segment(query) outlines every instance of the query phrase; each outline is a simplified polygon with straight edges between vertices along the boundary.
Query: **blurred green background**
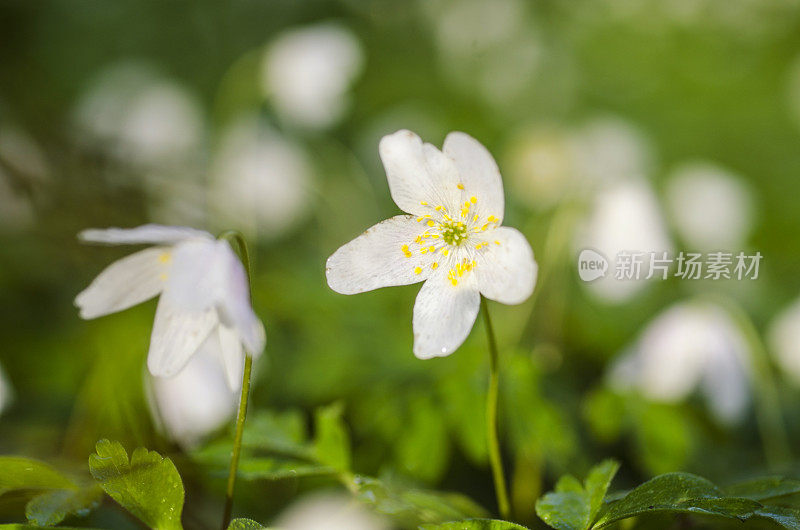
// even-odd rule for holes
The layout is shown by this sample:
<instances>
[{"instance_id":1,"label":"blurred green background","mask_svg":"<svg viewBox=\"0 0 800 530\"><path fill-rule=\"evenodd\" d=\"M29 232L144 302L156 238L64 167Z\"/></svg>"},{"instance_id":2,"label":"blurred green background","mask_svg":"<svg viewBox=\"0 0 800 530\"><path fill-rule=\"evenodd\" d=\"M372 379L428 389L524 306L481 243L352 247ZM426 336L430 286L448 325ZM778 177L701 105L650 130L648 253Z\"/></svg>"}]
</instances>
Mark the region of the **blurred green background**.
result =
<instances>
[{"instance_id":1,"label":"blurred green background","mask_svg":"<svg viewBox=\"0 0 800 530\"><path fill-rule=\"evenodd\" d=\"M791 450L800 438L800 316L792 306L800 290L800 6L793 0L303 1L168 2L2 1L0 7L0 363L5 376L0 399L0 453L39 457L81 474L97 439L107 437L173 455L187 485L187 508L197 527L220 512L222 480L189 456L201 441L182 442L158 427L144 366L155 302L91 322L81 321L71 300L106 266L132 249L79 246L75 235L84 228L159 223L244 231L254 253L253 305L267 328L267 351L257 364L251 411L306 411L341 400L354 444L354 470L469 495L494 511L482 416L488 365L481 319L464 345L450 357L422 362L412 355L411 312L418 286L386 289L351 297L334 294L325 283L326 257L374 223L396 214L376 149L381 136L407 127L438 147L451 129L465 131L484 143L498 160L506 191L506 223L526 233L541 269L533 299L517 307L491 305L502 351L501 432L517 520L535 526L533 502L563 472L581 473L608 455L623 462L618 489L665 471L687 470L723 483L752 474L794 470L794 459L782 450L774 417L786 430ZM664 280L584 285L576 273L577 252L588 246L612 256L619 250L759 252L764 256L757 281ZM667 328L666 334L684 334L697 351L665 362L679 375L659 397L610 375L619 357L648 341L646 329L665 309L710 295L723 316L742 310L759 335L741 339L740 323ZM236 511L266 522L309 484L296 479L243 482ZM0 520L19 520L20 499L0 497ZM726 388L738 404L721 417L709 403ZM125 526L119 516L101 510L90 523ZM210 426L202 440L228 435L225 419ZM642 355L656 379L664 363ZM779 447L770 456L764 437Z\"/></svg>"}]
</instances>

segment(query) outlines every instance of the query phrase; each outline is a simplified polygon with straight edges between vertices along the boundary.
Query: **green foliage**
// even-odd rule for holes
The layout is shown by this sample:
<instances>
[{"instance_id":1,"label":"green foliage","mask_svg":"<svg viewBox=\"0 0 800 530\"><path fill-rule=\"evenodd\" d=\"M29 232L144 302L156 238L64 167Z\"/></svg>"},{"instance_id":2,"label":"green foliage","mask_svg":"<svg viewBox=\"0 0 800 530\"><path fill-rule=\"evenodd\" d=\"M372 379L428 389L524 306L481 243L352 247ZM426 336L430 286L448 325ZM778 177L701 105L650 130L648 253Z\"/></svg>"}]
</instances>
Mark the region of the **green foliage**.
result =
<instances>
[{"instance_id":1,"label":"green foliage","mask_svg":"<svg viewBox=\"0 0 800 530\"><path fill-rule=\"evenodd\" d=\"M255 521L248 519L242 518L231 520L227 530L265 530L268 528Z\"/></svg>"},{"instance_id":2,"label":"green foliage","mask_svg":"<svg viewBox=\"0 0 800 530\"><path fill-rule=\"evenodd\" d=\"M346 471L350 469L351 460L349 435L342 419L343 409L343 403L337 403L318 409L315 414L315 430L314 455L319 463L339 471Z\"/></svg>"},{"instance_id":3,"label":"green foliage","mask_svg":"<svg viewBox=\"0 0 800 530\"><path fill-rule=\"evenodd\" d=\"M536 502L536 514L550 526L558 530L585 530L591 527L600 509L607 490L619 467L618 462L607 460L591 469L583 485L575 477L568 475L562 477L556 485L555 492L547 493Z\"/></svg>"},{"instance_id":4,"label":"green foliage","mask_svg":"<svg viewBox=\"0 0 800 530\"><path fill-rule=\"evenodd\" d=\"M89 456L90 472L103 490L123 507L149 526L161 530L182 529L180 520L184 502L184 488L179 474L172 461L144 448L136 448L129 461L127 453L120 443L101 439L96 445L96 453Z\"/></svg>"},{"instance_id":5,"label":"green foliage","mask_svg":"<svg viewBox=\"0 0 800 530\"><path fill-rule=\"evenodd\" d=\"M486 511L469 498L461 494L437 492L408 487L367 477L357 476L352 481L358 498L381 514L389 516L403 527L414 527L426 523L443 523L448 521L486 517Z\"/></svg>"},{"instance_id":6,"label":"green foliage","mask_svg":"<svg viewBox=\"0 0 800 530\"><path fill-rule=\"evenodd\" d=\"M440 524L427 524L420 527L421 530L528 530L523 527L509 522L497 520L485 519L468 519L461 521L456 521Z\"/></svg>"},{"instance_id":7,"label":"green foliage","mask_svg":"<svg viewBox=\"0 0 800 530\"><path fill-rule=\"evenodd\" d=\"M103 492L101 488L96 485L91 485L83 488L53 490L41 494L30 500L26 506L25 515L29 522L39 526L50 526L57 525L69 515L85 516L98 507L102 500Z\"/></svg>"},{"instance_id":8,"label":"green foliage","mask_svg":"<svg viewBox=\"0 0 800 530\"><path fill-rule=\"evenodd\" d=\"M46 463L37 460L21 457L5 456L0 458L0 494L15 490L47 490L34 496L26 505L25 512L28 521L39 526L50 526L58 524L70 515L85 516L98 506L102 497L102 491L96 486L80 487L67 477Z\"/></svg>"},{"instance_id":9,"label":"green foliage","mask_svg":"<svg viewBox=\"0 0 800 530\"><path fill-rule=\"evenodd\" d=\"M0 495L12 490L29 489L69 489L74 487L72 481L46 463L27 458L10 456L1 456L0 461Z\"/></svg>"}]
</instances>

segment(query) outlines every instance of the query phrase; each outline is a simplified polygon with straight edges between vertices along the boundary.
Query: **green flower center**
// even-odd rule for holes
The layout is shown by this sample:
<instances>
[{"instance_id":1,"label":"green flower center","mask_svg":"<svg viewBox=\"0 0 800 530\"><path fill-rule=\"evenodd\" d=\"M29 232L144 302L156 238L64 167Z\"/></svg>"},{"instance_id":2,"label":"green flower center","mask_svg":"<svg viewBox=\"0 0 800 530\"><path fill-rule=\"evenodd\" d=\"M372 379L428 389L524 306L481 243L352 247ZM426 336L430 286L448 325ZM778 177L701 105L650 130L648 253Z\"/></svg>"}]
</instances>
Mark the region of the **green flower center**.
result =
<instances>
[{"instance_id":1,"label":"green flower center","mask_svg":"<svg viewBox=\"0 0 800 530\"><path fill-rule=\"evenodd\" d=\"M440 224L440 230L441 236L444 242L450 245L459 246L467 240L467 226L462 221L446 221Z\"/></svg>"}]
</instances>

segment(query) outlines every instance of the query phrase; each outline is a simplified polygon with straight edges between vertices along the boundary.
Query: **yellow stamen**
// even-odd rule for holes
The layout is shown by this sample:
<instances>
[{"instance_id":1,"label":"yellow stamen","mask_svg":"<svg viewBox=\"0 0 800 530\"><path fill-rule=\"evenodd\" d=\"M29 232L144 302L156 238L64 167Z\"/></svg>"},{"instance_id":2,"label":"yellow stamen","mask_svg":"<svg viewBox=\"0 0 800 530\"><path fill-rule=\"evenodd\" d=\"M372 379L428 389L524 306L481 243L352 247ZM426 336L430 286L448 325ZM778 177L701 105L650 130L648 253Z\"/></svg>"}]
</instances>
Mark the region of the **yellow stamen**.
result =
<instances>
[{"instance_id":1,"label":"yellow stamen","mask_svg":"<svg viewBox=\"0 0 800 530\"><path fill-rule=\"evenodd\" d=\"M477 197L473 196L470 198L470 202L474 204L478 203L477 202Z\"/></svg>"},{"instance_id":2,"label":"yellow stamen","mask_svg":"<svg viewBox=\"0 0 800 530\"><path fill-rule=\"evenodd\" d=\"M434 270L438 268L438 262L434 262L433 264L432 262L431 268Z\"/></svg>"},{"instance_id":3,"label":"yellow stamen","mask_svg":"<svg viewBox=\"0 0 800 530\"><path fill-rule=\"evenodd\" d=\"M419 267L417 267L414 269L414 273L416 274L420 274L422 271L423 270Z\"/></svg>"},{"instance_id":4,"label":"yellow stamen","mask_svg":"<svg viewBox=\"0 0 800 530\"><path fill-rule=\"evenodd\" d=\"M431 220L430 219L427 223L427 225L431 227L435 226L435 222Z\"/></svg>"},{"instance_id":5,"label":"yellow stamen","mask_svg":"<svg viewBox=\"0 0 800 530\"><path fill-rule=\"evenodd\" d=\"M462 183L458 183L457 186L458 189L463 190L465 189L463 184Z\"/></svg>"}]
</instances>

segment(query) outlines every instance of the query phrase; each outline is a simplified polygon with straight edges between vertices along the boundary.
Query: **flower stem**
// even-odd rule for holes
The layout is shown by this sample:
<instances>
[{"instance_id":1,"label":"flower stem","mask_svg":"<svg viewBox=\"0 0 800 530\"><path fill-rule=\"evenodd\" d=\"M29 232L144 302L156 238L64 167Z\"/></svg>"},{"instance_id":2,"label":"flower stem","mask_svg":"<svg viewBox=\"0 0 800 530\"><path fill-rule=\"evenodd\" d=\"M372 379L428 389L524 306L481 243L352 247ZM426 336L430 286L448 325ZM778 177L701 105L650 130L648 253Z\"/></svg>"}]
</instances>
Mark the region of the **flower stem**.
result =
<instances>
[{"instance_id":1,"label":"flower stem","mask_svg":"<svg viewBox=\"0 0 800 530\"><path fill-rule=\"evenodd\" d=\"M239 403L234 440L226 491L226 499L221 529L226 530L231 520L235 485L238 466L241 454L241 449L249 395L252 367L252 356L246 352L244 366L240 399ZM238 253L246 272L249 287L251 290L251 268L248 250L243 235L237 231L226 231L219 236L220 240L225 238L228 242L235 241L238 247Z\"/></svg>"},{"instance_id":2,"label":"flower stem","mask_svg":"<svg viewBox=\"0 0 800 530\"><path fill-rule=\"evenodd\" d=\"M247 408L250 383L250 378L252 366L252 356L246 355L243 375L241 395L238 411L233 449L227 484L225 509L222 524L222 530L226 529L231 519L233 503L233 497L239 460L240 458L243 433Z\"/></svg>"},{"instance_id":3,"label":"flower stem","mask_svg":"<svg viewBox=\"0 0 800 530\"><path fill-rule=\"evenodd\" d=\"M485 322L489 349L489 361L490 375L487 396L487 408L486 412L487 424L487 441L498 506L501 517L507 520L510 516L510 508L498 437L497 418L497 409L499 386L498 355L497 346L486 299L481 296L481 305Z\"/></svg>"}]
</instances>

